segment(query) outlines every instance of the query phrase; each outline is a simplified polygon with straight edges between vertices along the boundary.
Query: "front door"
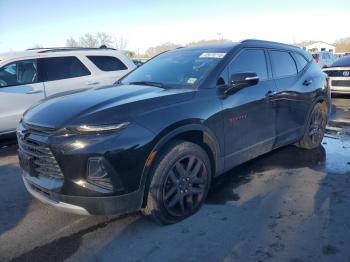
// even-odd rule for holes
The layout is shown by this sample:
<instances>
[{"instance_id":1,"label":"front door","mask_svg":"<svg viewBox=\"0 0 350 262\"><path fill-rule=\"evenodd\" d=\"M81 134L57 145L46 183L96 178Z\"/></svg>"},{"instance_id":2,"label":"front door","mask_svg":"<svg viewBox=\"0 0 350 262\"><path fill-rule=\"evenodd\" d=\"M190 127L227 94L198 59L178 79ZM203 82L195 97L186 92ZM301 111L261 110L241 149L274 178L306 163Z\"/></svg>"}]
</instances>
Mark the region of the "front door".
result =
<instances>
[{"instance_id":1,"label":"front door","mask_svg":"<svg viewBox=\"0 0 350 262\"><path fill-rule=\"evenodd\" d=\"M225 147L225 168L228 169L271 150L273 146L275 137L275 128L274 121L275 113L271 101L272 98L275 93L275 83L271 78L268 70L265 50L260 49L243 49L233 60L229 66L229 75L237 73L255 73L259 76L259 81L256 85L244 88L231 95L226 96L223 100L224 113Z\"/></svg>"},{"instance_id":2,"label":"front door","mask_svg":"<svg viewBox=\"0 0 350 262\"><path fill-rule=\"evenodd\" d=\"M63 57L57 57L39 58L39 66L44 72L44 80L46 95L48 97L54 94L75 90L84 89L95 87L95 81L91 75L91 73L85 65L75 56L67 56Z\"/></svg>"},{"instance_id":3,"label":"front door","mask_svg":"<svg viewBox=\"0 0 350 262\"><path fill-rule=\"evenodd\" d=\"M44 98L44 86L42 82L40 82L37 67L37 59L30 59L28 60L23 60L10 63L0 68L0 133L11 132L15 130L25 110L27 110L32 105Z\"/></svg>"}]
</instances>

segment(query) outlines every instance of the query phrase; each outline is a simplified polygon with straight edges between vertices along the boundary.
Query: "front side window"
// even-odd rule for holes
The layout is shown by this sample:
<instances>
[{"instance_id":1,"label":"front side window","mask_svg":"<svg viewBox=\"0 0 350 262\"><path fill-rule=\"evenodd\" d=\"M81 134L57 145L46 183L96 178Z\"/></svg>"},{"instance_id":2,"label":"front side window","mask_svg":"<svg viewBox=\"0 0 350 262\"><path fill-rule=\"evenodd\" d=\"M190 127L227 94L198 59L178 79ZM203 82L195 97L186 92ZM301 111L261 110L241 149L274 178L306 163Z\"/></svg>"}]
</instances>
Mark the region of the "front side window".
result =
<instances>
[{"instance_id":1,"label":"front side window","mask_svg":"<svg viewBox=\"0 0 350 262\"><path fill-rule=\"evenodd\" d=\"M38 77L37 62L34 58L30 60L25 60L14 62L10 64L3 66L0 70L0 88L3 87L15 86L28 84L37 83L38 81Z\"/></svg>"},{"instance_id":2,"label":"front side window","mask_svg":"<svg viewBox=\"0 0 350 262\"><path fill-rule=\"evenodd\" d=\"M77 57L72 56L70 57L57 57L45 58L41 58L40 61L45 72L45 81L52 81L66 79L79 77L86 76L91 74L89 70L87 69Z\"/></svg>"},{"instance_id":3,"label":"front side window","mask_svg":"<svg viewBox=\"0 0 350 262\"><path fill-rule=\"evenodd\" d=\"M288 52L280 51L270 51L270 55L273 69L274 77L277 78L292 76L297 74L297 70L296 65L293 59L289 53Z\"/></svg>"},{"instance_id":4,"label":"front side window","mask_svg":"<svg viewBox=\"0 0 350 262\"><path fill-rule=\"evenodd\" d=\"M169 87L172 88L192 88L202 79L206 77L221 60L226 54L225 52L208 51L198 50L175 50L177 51L167 52L162 54L154 58L135 70L125 77L122 81L123 84L135 84L140 83L160 85L165 88Z\"/></svg>"},{"instance_id":5,"label":"front side window","mask_svg":"<svg viewBox=\"0 0 350 262\"><path fill-rule=\"evenodd\" d=\"M266 61L265 54L263 50L253 49L246 49L248 50L243 50L234 60L231 64L229 68L229 71L230 75L237 73L256 73L260 80L266 80L268 77Z\"/></svg>"},{"instance_id":6,"label":"front side window","mask_svg":"<svg viewBox=\"0 0 350 262\"><path fill-rule=\"evenodd\" d=\"M116 57L108 56L87 56L88 59L97 66L100 70L105 71L116 71L127 70L127 69L126 65L117 58Z\"/></svg>"}]
</instances>

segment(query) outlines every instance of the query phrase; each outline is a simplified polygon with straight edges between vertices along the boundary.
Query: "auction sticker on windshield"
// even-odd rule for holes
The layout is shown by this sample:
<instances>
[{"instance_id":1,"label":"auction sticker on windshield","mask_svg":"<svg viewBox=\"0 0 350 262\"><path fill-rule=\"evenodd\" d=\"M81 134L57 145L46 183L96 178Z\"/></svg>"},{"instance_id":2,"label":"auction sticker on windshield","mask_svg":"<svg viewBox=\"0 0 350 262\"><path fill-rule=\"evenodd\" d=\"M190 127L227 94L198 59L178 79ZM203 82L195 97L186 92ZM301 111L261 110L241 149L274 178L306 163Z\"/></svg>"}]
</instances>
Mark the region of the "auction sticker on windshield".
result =
<instances>
[{"instance_id":1,"label":"auction sticker on windshield","mask_svg":"<svg viewBox=\"0 0 350 262\"><path fill-rule=\"evenodd\" d=\"M224 57L227 54L225 53L203 53L198 57L203 58L216 58L220 59Z\"/></svg>"}]
</instances>

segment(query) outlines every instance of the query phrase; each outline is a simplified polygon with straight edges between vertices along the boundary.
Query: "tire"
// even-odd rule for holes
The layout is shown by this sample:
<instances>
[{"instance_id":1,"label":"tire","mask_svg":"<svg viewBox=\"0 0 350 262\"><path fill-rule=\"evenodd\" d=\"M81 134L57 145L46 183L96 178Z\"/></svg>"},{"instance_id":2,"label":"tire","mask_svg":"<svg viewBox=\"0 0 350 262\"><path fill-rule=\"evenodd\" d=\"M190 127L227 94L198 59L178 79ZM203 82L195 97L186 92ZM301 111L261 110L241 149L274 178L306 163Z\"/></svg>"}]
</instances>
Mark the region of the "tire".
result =
<instances>
[{"instance_id":1,"label":"tire","mask_svg":"<svg viewBox=\"0 0 350 262\"><path fill-rule=\"evenodd\" d=\"M154 170L152 179L149 187L146 206L142 211L144 215L149 216L159 224L164 225L176 223L190 216L198 211L205 200L208 193L211 182L211 170L210 161L204 149L193 143L179 140L171 143L161 152L154 164Z\"/></svg>"},{"instance_id":2,"label":"tire","mask_svg":"<svg viewBox=\"0 0 350 262\"><path fill-rule=\"evenodd\" d=\"M320 146L324 135L328 119L328 111L327 107L325 103L317 103L313 109L302 139L296 144L296 146L304 149L312 149L316 148Z\"/></svg>"}]
</instances>

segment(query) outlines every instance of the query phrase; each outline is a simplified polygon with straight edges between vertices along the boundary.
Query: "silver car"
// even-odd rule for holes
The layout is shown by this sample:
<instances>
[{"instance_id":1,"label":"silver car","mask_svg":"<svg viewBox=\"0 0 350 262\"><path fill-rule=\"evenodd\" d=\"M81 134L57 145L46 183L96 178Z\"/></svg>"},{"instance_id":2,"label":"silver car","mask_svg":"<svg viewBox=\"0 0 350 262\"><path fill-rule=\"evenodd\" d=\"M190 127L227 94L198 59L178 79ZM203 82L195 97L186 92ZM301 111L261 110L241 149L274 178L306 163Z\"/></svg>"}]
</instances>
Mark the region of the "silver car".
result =
<instances>
[{"instance_id":1,"label":"silver car","mask_svg":"<svg viewBox=\"0 0 350 262\"><path fill-rule=\"evenodd\" d=\"M324 72L328 75L330 82L331 93L344 94L350 94L350 56L346 56L339 59L331 65L331 67L323 69Z\"/></svg>"}]
</instances>

